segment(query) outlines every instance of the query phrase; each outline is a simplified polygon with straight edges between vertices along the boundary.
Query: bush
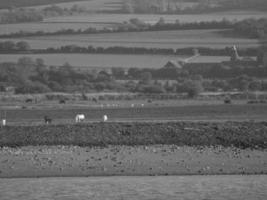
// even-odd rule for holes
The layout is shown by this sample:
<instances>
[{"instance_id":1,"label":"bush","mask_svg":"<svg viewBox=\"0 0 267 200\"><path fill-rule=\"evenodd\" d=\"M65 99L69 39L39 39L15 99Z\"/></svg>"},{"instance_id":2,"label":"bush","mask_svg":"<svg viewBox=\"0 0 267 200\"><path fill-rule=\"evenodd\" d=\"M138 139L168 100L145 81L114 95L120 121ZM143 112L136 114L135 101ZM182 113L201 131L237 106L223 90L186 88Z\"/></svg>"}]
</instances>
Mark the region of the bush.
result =
<instances>
[{"instance_id":1,"label":"bush","mask_svg":"<svg viewBox=\"0 0 267 200\"><path fill-rule=\"evenodd\" d=\"M39 82L28 82L24 85L20 86L15 89L15 93L18 94L27 94L38 93L42 93L51 92L50 88L49 88L45 85Z\"/></svg>"}]
</instances>

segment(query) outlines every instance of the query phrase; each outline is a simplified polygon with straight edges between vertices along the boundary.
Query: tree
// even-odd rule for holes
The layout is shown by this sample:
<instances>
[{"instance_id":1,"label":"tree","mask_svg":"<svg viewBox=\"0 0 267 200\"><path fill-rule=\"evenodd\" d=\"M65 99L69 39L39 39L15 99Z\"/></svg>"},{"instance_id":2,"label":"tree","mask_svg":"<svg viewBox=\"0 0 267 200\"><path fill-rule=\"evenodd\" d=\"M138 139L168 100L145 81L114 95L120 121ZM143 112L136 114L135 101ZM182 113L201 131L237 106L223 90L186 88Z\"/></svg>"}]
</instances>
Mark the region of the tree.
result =
<instances>
[{"instance_id":1,"label":"tree","mask_svg":"<svg viewBox=\"0 0 267 200\"><path fill-rule=\"evenodd\" d=\"M240 76L239 76L235 78L230 80L230 82L231 86L238 89L242 91L247 91L248 89L249 84L252 80L252 78L251 78L246 75L242 75Z\"/></svg>"},{"instance_id":2,"label":"tree","mask_svg":"<svg viewBox=\"0 0 267 200\"><path fill-rule=\"evenodd\" d=\"M16 49L20 51L26 51L30 50L31 47L30 46L27 42L23 41L19 41L21 42L17 42L16 45Z\"/></svg>"},{"instance_id":3,"label":"tree","mask_svg":"<svg viewBox=\"0 0 267 200\"><path fill-rule=\"evenodd\" d=\"M2 49L7 51L10 50L14 50L16 46L16 44L12 41L6 41L2 43Z\"/></svg>"},{"instance_id":4,"label":"tree","mask_svg":"<svg viewBox=\"0 0 267 200\"><path fill-rule=\"evenodd\" d=\"M144 72L142 73L141 74L141 83L144 84L150 84L150 83L152 79L152 74L149 72Z\"/></svg>"},{"instance_id":5,"label":"tree","mask_svg":"<svg viewBox=\"0 0 267 200\"><path fill-rule=\"evenodd\" d=\"M193 98L199 95L200 92L203 91L203 87L201 82L197 81L188 80L184 82L183 86L185 90L186 91L189 98Z\"/></svg>"},{"instance_id":6,"label":"tree","mask_svg":"<svg viewBox=\"0 0 267 200\"><path fill-rule=\"evenodd\" d=\"M256 80L254 80L250 82L248 86L248 89L253 91L257 91L261 89L261 82Z\"/></svg>"},{"instance_id":7,"label":"tree","mask_svg":"<svg viewBox=\"0 0 267 200\"><path fill-rule=\"evenodd\" d=\"M112 68L112 75L116 78L120 78L124 77L125 73L125 70L123 68L119 67L114 67L116 68Z\"/></svg>"},{"instance_id":8,"label":"tree","mask_svg":"<svg viewBox=\"0 0 267 200\"><path fill-rule=\"evenodd\" d=\"M160 17L160 18L156 25L160 26L165 25L165 19L162 17Z\"/></svg>"},{"instance_id":9,"label":"tree","mask_svg":"<svg viewBox=\"0 0 267 200\"><path fill-rule=\"evenodd\" d=\"M19 58L17 62L17 70L21 78L26 79L31 75L34 70L35 72L35 64L33 60L29 57L21 57L23 58Z\"/></svg>"}]
</instances>

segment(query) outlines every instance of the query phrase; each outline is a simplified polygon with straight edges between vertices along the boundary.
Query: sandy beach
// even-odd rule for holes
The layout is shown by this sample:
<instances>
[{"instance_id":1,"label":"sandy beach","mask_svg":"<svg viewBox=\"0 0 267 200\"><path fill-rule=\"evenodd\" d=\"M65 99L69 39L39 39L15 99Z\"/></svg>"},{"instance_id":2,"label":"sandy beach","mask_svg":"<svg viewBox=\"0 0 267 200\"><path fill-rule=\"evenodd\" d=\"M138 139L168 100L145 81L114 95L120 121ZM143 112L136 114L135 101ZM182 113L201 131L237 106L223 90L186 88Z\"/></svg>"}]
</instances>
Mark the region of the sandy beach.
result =
<instances>
[{"instance_id":1,"label":"sandy beach","mask_svg":"<svg viewBox=\"0 0 267 200\"><path fill-rule=\"evenodd\" d=\"M233 147L224 147L220 146L214 147L196 147L169 145L150 145L148 146L118 146L96 147L60 146L28 146L17 148L4 147L0 149L0 177L10 178L21 177L49 177L62 176L67 177L76 176L111 176L115 175L130 176L149 175L153 176L158 175L201 175L224 174L267 174L267 150L261 150L241 149Z\"/></svg>"}]
</instances>

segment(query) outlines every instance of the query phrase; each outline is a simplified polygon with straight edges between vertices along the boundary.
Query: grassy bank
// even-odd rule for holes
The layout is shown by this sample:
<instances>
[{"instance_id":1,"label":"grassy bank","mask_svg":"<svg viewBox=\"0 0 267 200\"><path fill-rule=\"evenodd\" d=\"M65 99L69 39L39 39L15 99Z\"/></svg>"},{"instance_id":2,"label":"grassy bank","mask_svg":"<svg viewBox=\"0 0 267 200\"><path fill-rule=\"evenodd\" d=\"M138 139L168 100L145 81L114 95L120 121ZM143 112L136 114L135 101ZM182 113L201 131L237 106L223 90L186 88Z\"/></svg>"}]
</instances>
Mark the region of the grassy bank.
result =
<instances>
[{"instance_id":1,"label":"grassy bank","mask_svg":"<svg viewBox=\"0 0 267 200\"><path fill-rule=\"evenodd\" d=\"M267 148L267 122L227 122L223 123L185 122L171 122L167 123L97 123L73 125L32 126L22 126L0 127L0 146L8 146L12 147L34 145L67 145L90 146L123 145L141 145L164 144L169 144L193 146L206 146L221 145L227 147L234 146L242 149L247 148L257 149L258 148Z\"/></svg>"}]
</instances>

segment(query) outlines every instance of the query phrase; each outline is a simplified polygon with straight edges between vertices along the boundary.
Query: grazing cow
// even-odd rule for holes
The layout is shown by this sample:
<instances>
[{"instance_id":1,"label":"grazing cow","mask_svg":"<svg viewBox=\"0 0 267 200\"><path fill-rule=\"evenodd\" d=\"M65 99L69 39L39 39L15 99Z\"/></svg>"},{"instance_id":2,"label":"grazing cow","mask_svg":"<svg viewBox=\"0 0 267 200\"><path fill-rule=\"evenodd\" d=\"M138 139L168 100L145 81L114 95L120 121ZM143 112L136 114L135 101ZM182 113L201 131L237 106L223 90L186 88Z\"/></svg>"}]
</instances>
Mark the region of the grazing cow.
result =
<instances>
[{"instance_id":1,"label":"grazing cow","mask_svg":"<svg viewBox=\"0 0 267 200\"><path fill-rule=\"evenodd\" d=\"M226 98L225 96L224 103L227 104L231 104L231 99L228 95Z\"/></svg>"},{"instance_id":2,"label":"grazing cow","mask_svg":"<svg viewBox=\"0 0 267 200\"><path fill-rule=\"evenodd\" d=\"M108 119L107 115L104 115L103 117L103 121L106 122Z\"/></svg>"},{"instance_id":3,"label":"grazing cow","mask_svg":"<svg viewBox=\"0 0 267 200\"><path fill-rule=\"evenodd\" d=\"M76 123L81 122L85 120L85 115L83 114L77 114L75 118Z\"/></svg>"},{"instance_id":4,"label":"grazing cow","mask_svg":"<svg viewBox=\"0 0 267 200\"><path fill-rule=\"evenodd\" d=\"M65 104L67 102L63 99L62 98L59 102L59 104Z\"/></svg>"},{"instance_id":5,"label":"grazing cow","mask_svg":"<svg viewBox=\"0 0 267 200\"><path fill-rule=\"evenodd\" d=\"M24 101L27 103L32 103L33 101L34 100L29 98Z\"/></svg>"},{"instance_id":6,"label":"grazing cow","mask_svg":"<svg viewBox=\"0 0 267 200\"><path fill-rule=\"evenodd\" d=\"M92 97L92 101L96 103L99 101L94 97L93 99Z\"/></svg>"},{"instance_id":7,"label":"grazing cow","mask_svg":"<svg viewBox=\"0 0 267 200\"><path fill-rule=\"evenodd\" d=\"M47 116L44 116L45 125L46 124L51 124L52 123L52 119Z\"/></svg>"},{"instance_id":8,"label":"grazing cow","mask_svg":"<svg viewBox=\"0 0 267 200\"><path fill-rule=\"evenodd\" d=\"M3 119L2 121L2 125L5 126L6 126L6 119Z\"/></svg>"}]
</instances>

